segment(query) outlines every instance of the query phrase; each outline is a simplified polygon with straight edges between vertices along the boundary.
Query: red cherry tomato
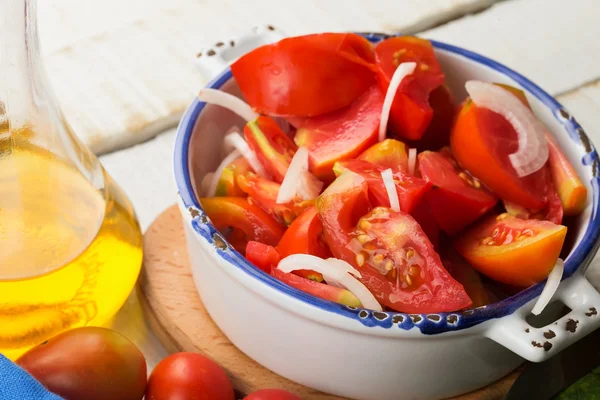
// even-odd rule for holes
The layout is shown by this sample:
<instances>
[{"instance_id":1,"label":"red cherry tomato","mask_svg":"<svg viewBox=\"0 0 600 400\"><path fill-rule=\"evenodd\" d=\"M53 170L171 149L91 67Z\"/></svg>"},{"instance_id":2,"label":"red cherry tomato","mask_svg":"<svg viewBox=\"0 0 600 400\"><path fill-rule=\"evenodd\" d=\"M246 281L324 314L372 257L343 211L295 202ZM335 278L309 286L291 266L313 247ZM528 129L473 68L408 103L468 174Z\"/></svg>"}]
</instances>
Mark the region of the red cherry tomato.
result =
<instances>
[{"instance_id":1,"label":"red cherry tomato","mask_svg":"<svg viewBox=\"0 0 600 400\"><path fill-rule=\"evenodd\" d=\"M267 173L278 183L281 183L286 173L290 163L297 149L295 144L272 118L265 116L259 116L256 120L248 122L244 128L244 136L250 148L255 154Z\"/></svg>"},{"instance_id":2,"label":"red cherry tomato","mask_svg":"<svg viewBox=\"0 0 600 400\"><path fill-rule=\"evenodd\" d=\"M244 400L301 400L301 398L291 393L281 389L264 389L255 392L245 397Z\"/></svg>"},{"instance_id":3,"label":"red cherry tomato","mask_svg":"<svg viewBox=\"0 0 600 400\"><path fill-rule=\"evenodd\" d=\"M428 100L432 91L443 84L445 78L440 65L435 56L433 47L429 41L414 37L405 36L386 39L378 44L375 49L376 60L378 68L378 79L383 92L387 91L392 77L399 64L406 62L416 62L417 66L412 74L404 78L395 96L390 113L390 125L393 132L401 137L412 140L418 140L423 136L433 117L433 112Z\"/></svg>"},{"instance_id":4,"label":"red cherry tomato","mask_svg":"<svg viewBox=\"0 0 600 400\"><path fill-rule=\"evenodd\" d=\"M217 229L223 233L233 227L233 232L229 235L225 236L229 239L232 234L241 247L236 246L237 250L244 253L247 242L251 240L275 246L284 233L285 228L270 215L263 210L256 204L251 204L246 198L238 197L216 197L214 198L201 198L200 201L204 210Z\"/></svg>"},{"instance_id":5,"label":"red cherry tomato","mask_svg":"<svg viewBox=\"0 0 600 400\"><path fill-rule=\"evenodd\" d=\"M349 160L336 163L334 170L337 175L346 170L357 173L366 179L369 190L370 198L373 206L390 206L389 197L386 190L380 173L386 168L361 160ZM399 200L401 210L407 213L411 213L431 188L431 184L424 180L407 174L398 170L393 172L393 176Z\"/></svg>"},{"instance_id":6,"label":"red cherry tomato","mask_svg":"<svg viewBox=\"0 0 600 400\"><path fill-rule=\"evenodd\" d=\"M298 126L294 140L297 145L308 147L310 154L309 158L311 171L320 178L327 181L333 180L332 167L336 161L353 159L377 141L379 122L383 100L383 96L377 86L373 85L364 94L348 107L329 114L297 122Z\"/></svg>"},{"instance_id":7,"label":"red cherry tomato","mask_svg":"<svg viewBox=\"0 0 600 400\"><path fill-rule=\"evenodd\" d=\"M375 82L373 49L368 40L358 34L334 33L326 33L286 38L276 43L260 47L246 54L232 64L231 70L245 98L254 109L262 114L285 116L315 116L331 112L347 106L355 100Z\"/></svg>"},{"instance_id":8,"label":"red cherry tomato","mask_svg":"<svg viewBox=\"0 0 600 400\"><path fill-rule=\"evenodd\" d=\"M280 255L274 247L259 242L251 241L247 244L245 257L250 262L260 269L267 273L271 272L272 268L276 267L281 259Z\"/></svg>"},{"instance_id":9,"label":"red cherry tomato","mask_svg":"<svg viewBox=\"0 0 600 400\"><path fill-rule=\"evenodd\" d=\"M200 354L184 352L173 354L158 363L149 377L145 400L152 400L231 400L235 399L233 387L224 370L216 363L210 359Z\"/></svg>"},{"instance_id":10,"label":"red cherry tomato","mask_svg":"<svg viewBox=\"0 0 600 400\"><path fill-rule=\"evenodd\" d=\"M415 313L454 311L470 306L471 301L461 285L452 278L443 267L440 260L431 243L417 222L409 215L403 212L394 212L388 208L378 207L365 214L368 204L367 185L364 177L347 170L317 199L317 208L323 222L325 238L335 256L355 266L362 274L361 280L381 303L397 311Z\"/></svg>"},{"instance_id":11,"label":"red cherry tomato","mask_svg":"<svg viewBox=\"0 0 600 400\"><path fill-rule=\"evenodd\" d=\"M432 188L426 195L431 210L439 226L447 233L451 235L456 233L475 221L494 207L498 200L495 196L482 186L479 181L460 168L448 150L438 152L425 151L418 155L419 169L423 178L432 184Z\"/></svg>"}]
</instances>

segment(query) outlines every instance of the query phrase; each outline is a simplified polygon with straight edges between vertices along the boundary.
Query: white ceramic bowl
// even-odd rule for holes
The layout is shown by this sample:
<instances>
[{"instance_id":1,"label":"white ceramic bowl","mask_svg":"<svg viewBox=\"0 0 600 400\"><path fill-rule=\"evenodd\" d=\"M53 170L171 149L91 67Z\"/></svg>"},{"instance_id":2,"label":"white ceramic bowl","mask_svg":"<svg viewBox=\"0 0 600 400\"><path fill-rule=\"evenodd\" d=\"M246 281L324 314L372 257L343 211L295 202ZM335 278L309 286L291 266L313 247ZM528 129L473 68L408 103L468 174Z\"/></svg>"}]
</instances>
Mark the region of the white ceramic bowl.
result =
<instances>
[{"instance_id":1,"label":"white ceramic bowl","mask_svg":"<svg viewBox=\"0 0 600 400\"><path fill-rule=\"evenodd\" d=\"M175 172L194 279L202 300L213 319L232 342L246 354L271 370L296 382L326 392L357 399L436 399L468 392L498 380L514 369L526 359L537 362L547 359L600 326L600 296L586 280L583 273L597 250L600 227L598 204L599 184L598 158L595 150L575 120L547 93L519 74L491 60L463 49L434 41L436 54L447 76L447 83L459 99L466 97L464 82L469 79L506 83L523 89L536 114L552 132L588 187L589 197L586 209L570 226L571 250L565 262L565 278L555 296L573 311L542 328L535 328L526 321L535 300L542 290L543 282L501 302L460 313L416 315L355 309L316 298L289 287L252 266L222 238L202 210L195 192L204 174L215 169L220 160L219 150L224 131L235 124L243 128L243 121L227 110L195 101L191 104L180 123L175 151ZM240 95L227 66L208 86ZM370 41L377 42L386 36L378 34L365 34ZM222 53L216 53L211 69L220 65ZM543 335L550 330L556 335L549 340Z\"/></svg>"}]
</instances>

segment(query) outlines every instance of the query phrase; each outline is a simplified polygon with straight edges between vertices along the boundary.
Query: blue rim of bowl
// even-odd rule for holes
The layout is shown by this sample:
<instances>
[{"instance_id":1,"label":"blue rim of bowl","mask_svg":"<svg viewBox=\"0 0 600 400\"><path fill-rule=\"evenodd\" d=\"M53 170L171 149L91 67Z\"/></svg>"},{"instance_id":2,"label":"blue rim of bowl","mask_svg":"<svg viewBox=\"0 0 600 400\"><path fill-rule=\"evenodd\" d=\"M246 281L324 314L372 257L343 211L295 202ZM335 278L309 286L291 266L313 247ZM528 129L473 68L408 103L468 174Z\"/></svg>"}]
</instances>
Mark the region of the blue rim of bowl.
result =
<instances>
[{"instance_id":1,"label":"blue rim of bowl","mask_svg":"<svg viewBox=\"0 0 600 400\"><path fill-rule=\"evenodd\" d=\"M317 298L289 286L256 268L228 244L222 235L217 231L204 212L195 195L191 181L189 166L189 146L196 121L205 104L195 99L185 112L178 127L174 153L174 170L176 182L182 202L192 215L192 229L214 246L218 256L259 281L308 304L323 310L347 317L360 323L367 327L393 328L407 330L417 327L423 334L436 334L469 328L491 319L507 316L539 295L544 287L543 281L499 302L473 309L457 312L426 314L410 314L395 312L379 312L346 306ZM598 196L600 192L599 163L597 152L579 125L555 99L528 79L507 67L486 57L462 48L436 41L431 41L434 48L458 55L497 71L507 76L516 82L537 98L548 108L563 127L572 141L583 148L586 154L581 161L585 168L591 170L592 202L592 212L584 236L578 246L572 250L565 262L564 280L570 276L580 267L586 268L598 248L600 235L600 221ZM228 67L205 87L219 88L233 77ZM376 33L360 33L370 41L376 43L390 36L401 36Z\"/></svg>"}]
</instances>

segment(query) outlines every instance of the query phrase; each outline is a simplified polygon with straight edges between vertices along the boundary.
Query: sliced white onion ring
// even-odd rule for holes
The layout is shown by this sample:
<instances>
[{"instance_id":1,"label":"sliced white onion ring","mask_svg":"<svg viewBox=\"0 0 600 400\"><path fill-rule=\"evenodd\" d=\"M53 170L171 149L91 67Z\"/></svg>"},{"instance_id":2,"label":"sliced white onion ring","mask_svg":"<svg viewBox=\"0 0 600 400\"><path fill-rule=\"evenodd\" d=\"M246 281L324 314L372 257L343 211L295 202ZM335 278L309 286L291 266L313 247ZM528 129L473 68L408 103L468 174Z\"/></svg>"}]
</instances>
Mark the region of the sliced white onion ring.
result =
<instances>
[{"instance_id":1,"label":"sliced white onion ring","mask_svg":"<svg viewBox=\"0 0 600 400\"><path fill-rule=\"evenodd\" d=\"M283 272L290 273L297 270L304 269L312 270L321 273L326 281L331 284L335 282L334 286L342 286L354 294L360 301L363 307L377 311L382 311L382 307L372 294L355 276L360 277L360 273L353 267L349 264L342 260L330 258L326 260L315 256L303 254L293 254L281 260L277 267Z\"/></svg>"},{"instance_id":2,"label":"sliced white onion ring","mask_svg":"<svg viewBox=\"0 0 600 400\"><path fill-rule=\"evenodd\" d=\"M397 212L400 212L400 205L396 188L393 177L393 173L391 167L381 172L381 176L389 199L391 209Z\"/></svg>"},{"instance_id":3,"label":"sliced white onion ring","mask_svg":"<svg viewBox=\"0 0 600 400\"><path fill-rule=\"evenodd\" d=\"M214 193L210 195L210 188L212 184L212 181L215 175L215 173L211 172L207 172L204 176L201 182L199 190L200 196L205 197L214 197Z\"/></svg>"},{"instance_id":4,"label":"sliced white onion ring","mask_svg":"<svg viewBox=\"0 0 600 400\"><path fill-rule=\"evenodd\" d=\"M416 169L417 153L417 149L415 148L410 148L408 152L408 171L411 176L414 176Z\"/></svg>"},{"instance_id":5,"label":"sliced white onion ring","mask_svg":"<svg viewBox=\"0 0 600 400\"><path fill-rule=\"evenodd\" d=\"M260 115L251 109L249 105L239 98L228 93L216 89L206 88L200 90L197 96L200 101L220 106L226 108L235 113L247 121L251 121L257 118Z\"/></svg>"},{"instance_id":6,"label":"sliced white onion ring","mask_svg":"<svg viewBox=\"0 0 600 400\"><path fill-rule=\"evenodd\" d=\"M405 63L401 63L396 69L392 77L385 96L380 119L379 132L379 142L385 140L390 111L396 92L405 77L412 74L416 67L416 62L407 62Z\"/></svg>"},{"instance_id":7,"label":"sliced white onion ring","mask_svg":"<svg viewBox=\"0 0 600 400\"><path fill-rule=\"evenodd\" d=\"M212 179L206 193L206 197L214 197L216 193L216 189L221 176L224 169L233 162L241 156L240 150L235 150L232 152L223 159L213 175Z\"/></svg>"},{"instance_id":8,"label":"sliced white onion ring","mask_svg":"<svg viewBox=\"0 0 600 400\"><path fill-rule=\"evenodd\" d=\"M546 131L544 127L529 108L525 105L514 95L505 89L494 84L478 81L468 81L465 85L467 91L473 102L479 107L486 108L503 116L513 127L517 133L519 142L517 151L508 156L519 177L527 176L541 169L548 159L549 151L545 135Z\"/></svg>"},{"instance_id":9,"label":"sliced white onion ring","mask_svg":"<svg viewBox=\"0 0 600 400\"><path fill-rule=\"evenodd\" d=\"M553 297L561 282L564 271L564 262L562 259L558 259L554 267L548 276L547 280L542 292L539 297L531 312L535 315L541 314L542 312L549 303Z\"/></svg>"},{"instance_id":10,"label":"sliced white onion ring","mask_svg":"<svg viewBox=\"0 0 600 400\"><path fill-rule=\"evenodd\" d=\"M292 159L281 184L276 201L277 204L282 204L290 202L297 196L302 200L312 200L318 196L322 187L322 183L308 171L309 160L308 157L309 153L307 147L301 146L297 150Z\"/></svg>"},{"instance_id":11,"label":"sliced white onion ring","mask_svg":"<svg viewBox=\"0 0 600 400\"><path fill-rule=\"evenodd\" d=\"M232 132L225 136L224 141L224 146L230 146L234 148L239 151L242 156L246 159L253 170L259 175L266 178L270 178L253 151L249 147L245 140L240 134L236 132Z\"/></svg>"}]
</instances>

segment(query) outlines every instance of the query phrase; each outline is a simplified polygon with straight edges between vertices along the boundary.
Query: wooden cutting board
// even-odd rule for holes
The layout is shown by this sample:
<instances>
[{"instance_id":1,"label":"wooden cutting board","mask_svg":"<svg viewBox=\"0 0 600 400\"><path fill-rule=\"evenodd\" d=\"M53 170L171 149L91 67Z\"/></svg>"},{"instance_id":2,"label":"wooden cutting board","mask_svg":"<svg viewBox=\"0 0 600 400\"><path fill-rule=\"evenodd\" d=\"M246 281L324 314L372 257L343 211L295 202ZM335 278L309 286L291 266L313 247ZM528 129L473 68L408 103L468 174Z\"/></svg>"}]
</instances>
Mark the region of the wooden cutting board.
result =
<instances>
[{"instance_id":1,"label":"wooden cutting board","mask_svg":"<svg viewBox=\"0 0 600 400\"><path fill-rule=\"evenodd\" d=\"M185 351L202 353L216 361L227 371L236 390L243 395L259 389L270 388L282 388L299 395L302 399L327 400L343 399L340 397L326 394L295 383L276 374L255 362L235 347L213 322L205 309L197 292L191 274L185 242L182 221L178 208L174 205L159 215L147 231L144 238L144 263L139 283L140 300L148 321L157 336L169 352ZM455 400L502 400L520 372L516 371L490 386L463 396L456 397Z\"/></svg>"}]
</instances>

